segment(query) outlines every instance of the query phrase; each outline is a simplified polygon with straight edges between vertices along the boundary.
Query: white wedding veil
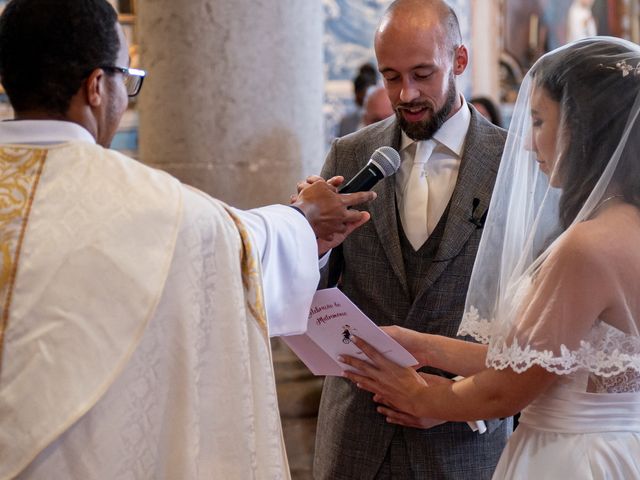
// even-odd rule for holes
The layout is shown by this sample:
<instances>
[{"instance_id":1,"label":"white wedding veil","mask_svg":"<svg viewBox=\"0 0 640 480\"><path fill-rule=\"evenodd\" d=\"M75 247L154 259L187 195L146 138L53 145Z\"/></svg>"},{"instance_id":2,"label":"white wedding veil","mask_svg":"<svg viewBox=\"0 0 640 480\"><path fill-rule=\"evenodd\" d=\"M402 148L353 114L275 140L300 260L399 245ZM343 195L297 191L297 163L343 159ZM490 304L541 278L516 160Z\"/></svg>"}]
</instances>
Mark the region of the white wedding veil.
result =
<instances>
[{"instance_id":1,"label":"white wedding veil","mask_svg":"<svg viewBox=\"0 0 640 480\"><path fill-rule=\"evenodd\" d=\"M640 46L624 40L607 37L591 37L567 45L543 56L530 70L521 86L468 290L464 316L458 333L488 344L487 366L499 369L509 367L519 372L537 364L557 374L568 374L583 368L596 376L610 378L630 371L640 379L640 118Z\"/></svg>"}]
</instances>

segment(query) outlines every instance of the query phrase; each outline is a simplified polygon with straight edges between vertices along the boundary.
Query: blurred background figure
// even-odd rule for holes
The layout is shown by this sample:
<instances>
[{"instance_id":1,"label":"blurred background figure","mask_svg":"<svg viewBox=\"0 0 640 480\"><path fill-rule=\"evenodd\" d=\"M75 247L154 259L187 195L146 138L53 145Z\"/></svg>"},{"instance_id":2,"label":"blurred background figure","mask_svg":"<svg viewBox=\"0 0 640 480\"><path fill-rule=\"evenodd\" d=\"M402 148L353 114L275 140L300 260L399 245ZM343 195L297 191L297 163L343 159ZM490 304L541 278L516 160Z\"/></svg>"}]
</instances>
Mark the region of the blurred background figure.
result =
<instances>
[{"instance_id":1,"label":"blurred background figure","mask_svg":"<svg viewBox=\"0 0 640 480\"><path fill-rule=\"evenodd\" d=\"M362 119L363 126L367 126L385 119L394 114L394 112L386 90L383 85L379 85L368 88L364 101Z\"/></svg>"},{"instance_id":2,"label":"blurred background figure","mask_svg":"<svg viewBox=\"0 0 640 480\"><path fill-rule=\"evenodd\" d=\"M567 43L587 37L597 35L597 31L596 22L593 15L592 8L595 0L574 0L568 12L567 23Z\"/></svg>"},{"instance_id":3,"label":"blurred background figure","mask_svg":"<svg viewBox=\"0 0 640 480\"><path fill-rule=\"evenodd\" d=\"M354 132L363 126L362 120L364 99L367 91L369 87L376 85L377 81L377 73L374 66L368 62L359 67L358 73L353 80L355 109L346 114L341 120L338 127L337 136L339 137Z\"/></svg>"},{"instance_id":4,"label":"blurred background figure","mask_svg":"<svg viewBox=\"0 0 640 480\"><path fill-rule=\"evenodd\" d=\"M362 64L359 68L358 73L359 76L368 77L373 83L373 84L377 83L378 77L378 73L375 66L371 63L366 63ZM366 94L366 88L364 93Z\"/></svg>"},{"instance_id":5,"label":"blurred background figure","mask_svg":"<svg viewBox=\"0 0 640 480\"><path fill-rule=\"evenodd\" d=\"M497 126L502 127L504 126L499 108L490 98L481 96L471 98L470 102L478 111L482 115L492 123Z\"/></svg>"}]
</instances>

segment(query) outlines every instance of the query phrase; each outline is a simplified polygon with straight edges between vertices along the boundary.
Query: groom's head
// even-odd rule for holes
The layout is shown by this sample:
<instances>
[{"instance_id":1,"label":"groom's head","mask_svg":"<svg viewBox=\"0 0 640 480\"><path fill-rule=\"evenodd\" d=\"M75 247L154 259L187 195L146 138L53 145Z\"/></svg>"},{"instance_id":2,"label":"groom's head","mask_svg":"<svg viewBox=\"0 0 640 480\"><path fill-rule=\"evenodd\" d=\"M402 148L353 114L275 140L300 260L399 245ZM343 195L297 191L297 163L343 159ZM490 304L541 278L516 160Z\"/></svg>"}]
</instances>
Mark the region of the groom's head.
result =
<instances>
[{"instance_id":1,"label":"groom's head","mask_svg":"<svg viewBox=\"0 0 640 480\"><path fill-rule=\"evenodd\" d=\"M468 61L468 53L462 42L457 16L448 4L441 0L395 0L385 13L377 29L375 37L375 48L378 65L393 107L401 127L409 137L415 140L425 140L430 138L450 116L461 107L461 98L457 91L455 77L465 71Z\"/></svg>"}]
</instances>

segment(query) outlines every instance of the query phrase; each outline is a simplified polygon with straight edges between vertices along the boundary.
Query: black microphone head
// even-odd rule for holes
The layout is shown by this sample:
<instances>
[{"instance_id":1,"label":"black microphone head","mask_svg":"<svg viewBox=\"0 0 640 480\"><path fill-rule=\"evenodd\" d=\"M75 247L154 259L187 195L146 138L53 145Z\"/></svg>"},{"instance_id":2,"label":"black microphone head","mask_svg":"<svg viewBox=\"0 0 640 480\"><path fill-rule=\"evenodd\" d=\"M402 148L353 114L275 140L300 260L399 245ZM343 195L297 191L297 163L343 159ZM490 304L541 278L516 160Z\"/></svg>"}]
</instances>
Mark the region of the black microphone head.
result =
<instances>
[{"instance_id":1,"label":"black microphone head","mask_svg":"<svg viewBox=\"0 0 640 480\"><path fill-rule=\"evenodd\" d=\"M350 193L370 190L376 183L384 178L394 174L398 170L400 163L400 157L397 151L390 147L385 146L376 149L365 166L343 186L339 189L339 193Z\"/></svg>"},{"instance_id":2,"label":"black microphone head","mask_svg":"<svg viewBox=\"0 0 640 480\"><path fill-rule=\"evenodd\" d=\"M374 163L382 173L384 178L394 174L399 168L401 161L399 153L393 148L386 145L375 150L371 156L369 162Z\"/></svg>"}]
</instances>

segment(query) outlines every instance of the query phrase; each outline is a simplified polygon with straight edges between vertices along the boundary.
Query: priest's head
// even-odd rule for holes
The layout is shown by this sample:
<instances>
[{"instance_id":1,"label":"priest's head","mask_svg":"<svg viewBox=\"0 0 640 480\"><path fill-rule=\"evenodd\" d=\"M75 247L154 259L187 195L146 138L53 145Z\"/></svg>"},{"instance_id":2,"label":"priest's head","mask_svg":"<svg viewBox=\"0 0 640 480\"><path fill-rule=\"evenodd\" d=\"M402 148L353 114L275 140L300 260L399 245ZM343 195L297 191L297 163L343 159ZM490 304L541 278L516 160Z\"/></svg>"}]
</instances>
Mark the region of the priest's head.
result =
<instances>
[{"instance_id":1,"label":"priest's head","mask_svg":"<svg viewBox=\"0 0 640 480\"><path fill-rule=\"evenodd\" d=\"M51 119L71 121L85 127L102 146L109 146L127 106L129 96L135 96L139 91L144 73L129 69L128 45L114 9L106 0L10 0L0 18L0 78L14 110L16 119Z\"/></svg>"}]
</instances>

